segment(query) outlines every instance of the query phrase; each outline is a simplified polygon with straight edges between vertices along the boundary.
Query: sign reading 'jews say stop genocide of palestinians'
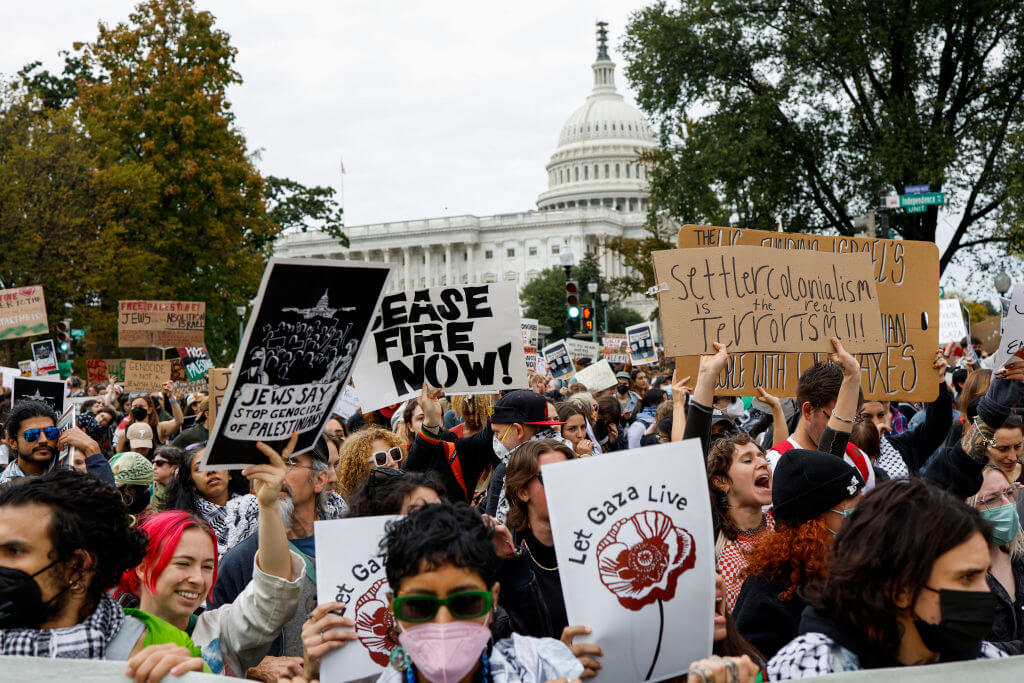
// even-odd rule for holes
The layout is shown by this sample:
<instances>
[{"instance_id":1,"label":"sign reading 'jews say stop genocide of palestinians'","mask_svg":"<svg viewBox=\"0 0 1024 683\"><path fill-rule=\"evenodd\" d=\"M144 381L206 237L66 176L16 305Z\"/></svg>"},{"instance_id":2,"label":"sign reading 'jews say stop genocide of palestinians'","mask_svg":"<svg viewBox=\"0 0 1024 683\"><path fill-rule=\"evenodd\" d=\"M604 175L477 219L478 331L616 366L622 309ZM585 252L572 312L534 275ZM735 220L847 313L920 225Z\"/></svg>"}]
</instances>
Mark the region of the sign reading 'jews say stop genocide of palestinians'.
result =
<instances>
[{"instance_id":1,"label":"sign reading 'jews say stop genocide of palestinians'","mask_svg":"<svg viewBox=\"0 0 1024 683\"><path fill-rule=\"evenodd\" d=\"M837 337L849 351L879 351L883 343L876 289L868 254L821 254L810 260L803 254L749 246L664 250L652 254L657 281L668 284L659 294L659 306L666 352L675 356L714 353L714 343L722 343L731 351L831 351L830 337Z\"/></svg>"},{"instance_id":2,"label":"sign reading 'jews say stop genocide of palestinians'","mask_svg":"<svg viewBox=\"0 0 1024 683\"><path fill-rule=\"evenodd\" d=\"M586 639L603 647L601 679L611 681L658 681L686 672L691 662L710 656L712 647L715 580L715 552L704 460L698 439L650 446L621 455L617 453L542 466L542 471L560 578L569 623L585 625L593 630Z\"/></svg>"},{"instance_id":3,"label":"sign reading 'jews say stop genocide of palestinians'","mask_svg":"<svg viewBox=\"0 0 1024 683\"><path fill-rule=\"evenodd\" d=\"M279 452L292 433L299 433L296 454L312 449L349 375L381 301L393 265L339 261L273 258L265 270L225 394L201 465L202 469L237 469L267 461L255 445L260 440Z\"/></svg>"},{"instance_id":4,"label":"sign reading 'jews say stop genocide of palestinians'","mask_svg":"<svg viewBox=\"0 0 1024 683\"><path fill-rule=\"evenodd\" d=\"M929 242L818 235L689 225L680 229L678 245L682 248L720 247L743 245L768 247L789 253L797 252L812 260L823 254L868 253L872 263L882 327L883 343L879 350L855 353L862 367L862 389L866 398L877 400L932 401L937 395L940 376L932 366L938 343L939 318L937 293L939 289L939 261L937 245ZM715 389L716 395L754 396L758 385L777 396L794 397L799 375L816 361L828 359L827 351L788 351L748 351L731 354L729 366L723 372ZM676 358L680 376L697 376L699 355L685 355Z\"/></svg>"},{"instance_id":5,"label":"sign reading 'jews say stop genocide of palestinians'","mask_svg":"<svg viewBox=\"0 0 1024 683\"><path fill-rule=\"evenodd\" d=\"M118 345L123 348L140 347L165 347L204 346L205 313L205 303L184 301L119 301L118 326Z\"/></svg>"},{"instance_id":6,"label":"sign reading 'jews say stop genocide of palestinians'","mask_svg":"<svg viewBox=\"0 0 1024 683\"><path fill-rule=\"evenodd\" d=\"M497 283L461 285L417 290L411 293L401 292L384 297L363 354L356 366L353 378L363 411L368 412L420 395L424 382L452 394L496 393L502 390L526 386L527 378L516 282L502 281Z\"/></svg>"}]
</instances>

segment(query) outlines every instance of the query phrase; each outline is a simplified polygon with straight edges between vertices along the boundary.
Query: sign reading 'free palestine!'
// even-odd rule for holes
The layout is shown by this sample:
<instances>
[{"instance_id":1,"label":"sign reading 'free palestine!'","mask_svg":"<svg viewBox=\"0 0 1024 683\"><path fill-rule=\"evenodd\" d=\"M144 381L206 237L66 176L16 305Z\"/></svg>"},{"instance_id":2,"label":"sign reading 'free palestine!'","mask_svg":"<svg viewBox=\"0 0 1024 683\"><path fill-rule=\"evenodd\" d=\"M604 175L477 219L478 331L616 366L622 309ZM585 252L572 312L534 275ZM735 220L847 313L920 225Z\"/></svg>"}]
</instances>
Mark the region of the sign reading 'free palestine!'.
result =
<instances>
[{"instance_id":1,"label":"sign reading 'free palestine!'","mask_svg":"<svg viewBox=\"0 0 1024 683\"><path fill-rule=\"evenodd\" d=\"M714 353L714 343L722 343L731 351L830 351L830 337L837 337L850 352L876 351L883 346L883 335L872 263L868 254L816 254L812 260L803 254L752 246L721 247L666 250L654 253L654 266L658 281L666 285L658 295L666 350L671 355L690 355Z\"/></svg>"}]
</instances>

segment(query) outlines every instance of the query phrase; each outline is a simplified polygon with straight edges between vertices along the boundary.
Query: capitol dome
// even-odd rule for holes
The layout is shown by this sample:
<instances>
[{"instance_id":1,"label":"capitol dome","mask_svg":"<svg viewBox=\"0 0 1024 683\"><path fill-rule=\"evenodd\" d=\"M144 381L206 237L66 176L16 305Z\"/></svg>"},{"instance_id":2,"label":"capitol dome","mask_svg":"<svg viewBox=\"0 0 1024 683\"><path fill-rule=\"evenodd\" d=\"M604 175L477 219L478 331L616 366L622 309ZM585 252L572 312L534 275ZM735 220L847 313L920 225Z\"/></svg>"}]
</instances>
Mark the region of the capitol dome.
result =
<instances>
[{"instance_id":1,"label":"capitol dome","mask_svg":"<svg viewBox=\"0 0 1024 683\"><path fill-rule=\"evenodd\" d=\"M648 198L647 169L638 159L640 154L657 146L648 122L640 111L624 101L614 84L614 64L608 55L606 22L598 22L598 54L593 66L594 86L585 103L568 118L559 136L558 147L548 163L549 189L538 196L537 205L540 210L560 209L581 206L603 206L627 212L646 211Z\"/></svg>"}]
</instances>

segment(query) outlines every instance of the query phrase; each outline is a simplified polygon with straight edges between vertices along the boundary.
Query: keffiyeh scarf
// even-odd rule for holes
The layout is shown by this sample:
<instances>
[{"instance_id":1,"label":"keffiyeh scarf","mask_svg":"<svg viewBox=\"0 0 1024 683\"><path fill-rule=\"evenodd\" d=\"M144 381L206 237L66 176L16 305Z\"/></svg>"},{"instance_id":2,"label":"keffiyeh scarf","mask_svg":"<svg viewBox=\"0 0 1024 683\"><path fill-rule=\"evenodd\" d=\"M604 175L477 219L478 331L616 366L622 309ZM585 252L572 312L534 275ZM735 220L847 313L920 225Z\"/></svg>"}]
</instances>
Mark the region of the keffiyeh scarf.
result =
<instances>
[{"instance_id":1,"label":"keffiyeh scarf","mask_svg":"<svg viewBox=\"0 0 1024 683\"><path fill-rule=\"evenodd\" d=\"M197 511L202 518L210 524L217 538L218 554L221 558L228 548L227 544L229 528L227 524L228 506L221 506L211 502L197 495L195 499ZM237 493L230 495L229 502L238 497Z\"/></svg>"},{"instance_id":2,"label":"keffiyeh scarf","mask_svg":"<svg viewBox=\"0 0 1024 683\"><path fill-rule=\"evenodd\" d=\"M81 623L72 627L53 629L12 629L0 630L0 654L7 656L21 656L81 659L103 659L107 646L123 625L125 617L123 609L110 597L103 595L93 613Z\"/></svg>"},{"instance_id":3,"label":"keffiyeh scarf","mask_svg":"<svg viewBox=\"0 0 1024 683\"><path fill-rule=\"evenodd\" d=\"M249 494L229 501L226 507L226 551L231 549L258 530L259 503L255 495ZM322 520L333 520L343 518L348 512L347 505L342 497L336 492L332 492L321 509L317 510L318 518Z\"/></svg>"},{"instance_id":4,"label":"keffiyeh scarf","mask_svg":"<svg viewBox=\"0 0 1024 683\"><path fill-rule=\"evenodd\" d=\"M883 435L880 439L880 455L876 462L877 466L885 472L892 479L904 479L909 477L909 471L904 460L900 454L890 442L887 436Z\"/></svg>"}]
</instances>

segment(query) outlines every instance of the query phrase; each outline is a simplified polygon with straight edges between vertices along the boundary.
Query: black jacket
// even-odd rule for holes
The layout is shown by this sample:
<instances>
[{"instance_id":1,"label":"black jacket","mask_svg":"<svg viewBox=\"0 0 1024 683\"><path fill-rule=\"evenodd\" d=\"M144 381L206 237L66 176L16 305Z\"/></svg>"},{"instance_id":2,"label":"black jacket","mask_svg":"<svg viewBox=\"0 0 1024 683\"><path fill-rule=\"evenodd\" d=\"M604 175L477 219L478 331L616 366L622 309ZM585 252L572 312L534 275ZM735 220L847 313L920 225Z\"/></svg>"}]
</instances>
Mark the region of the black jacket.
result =
<instances>
[{"instance_id":1,"label":"black jacket","mask_svg":"<svg viewBox=\"0 0 1024 683\"><path fill-rule=\"evenodd\" d=\"M554 549L542 546L530 532L513 533L517 550L525 538L531 551L520 556L503 560L499 576L500 586L499 603L508 613L513 630L519 634L535 637L548 637L559 639L567 623L566 611ZM555 567L554 571L538 568L536 561L549 568Z\"/></svg>"},{"instance_id":2,"label":"black jacket","mask_svg":"<svg viewBox=\"0 0 1024 683\"><path fill-rule=\"evenodd\" d=\"M480 476L485 469L492 464L497 465L498 461L493 451L493 432L489 421L479 433L466 438L456 438L454 434L446 430L442 430L440 439L453 443L460 463L466 488L465 493L453 473L443 445L431 443L418 434L411 445L405 467L405 471L437 473L444 485L448 499L454 502L460 500L471 502Z\"/></svg>"},{"instance_id":3,"label":"black jacket","mask_svg":"<svg viewBox=\"0 0 1024 683\"><path fill-rule=\"evenodd\" d=\"M1012 563L1013 575L1015 584L1016 600L1011 600L1010 595L1000 583L988 572L986 579L993 594L997 599L996 612L992 630L986 639L1010 655L1024 654L1024 558L1013 558Z\"/></svg>"},{"instance_id":4,"label":"black jacket","mask_svg":"<svg viewBox=\"0 0 1024 683\"><path fill-rule=\"evenodd\" d=\"M806 604L798 592L791 600L784 602L778 596L785 588L785 582L779 579L771 580L759 575L747 577L743 584L733 611L733 615L738 631L769 660L783 647L798 635L801 616Z\"/></svg>"},{"instance_id":5,"label":"black jacket","mask_svg":"<svg viewBox=\"0 0 1024 683\"><path fill-rule=\"evenodd\" d=\"M953 421L953 396L944 383L940 385L939 394L936 400L926 405L924 422L897 435L888 435L884 436L900 455L906 464L911 475L918 474L931 455L942 445Z\"/></svg>"}]
</instances>

